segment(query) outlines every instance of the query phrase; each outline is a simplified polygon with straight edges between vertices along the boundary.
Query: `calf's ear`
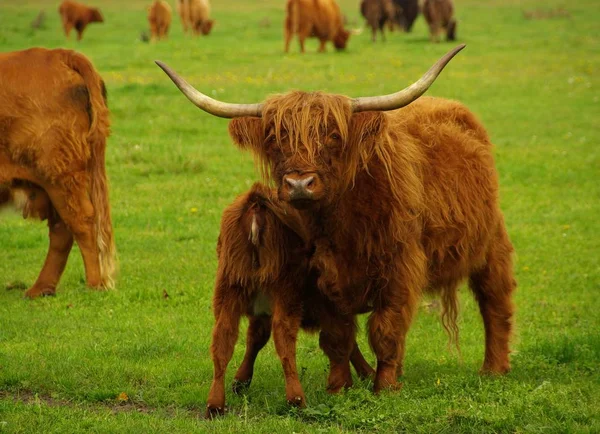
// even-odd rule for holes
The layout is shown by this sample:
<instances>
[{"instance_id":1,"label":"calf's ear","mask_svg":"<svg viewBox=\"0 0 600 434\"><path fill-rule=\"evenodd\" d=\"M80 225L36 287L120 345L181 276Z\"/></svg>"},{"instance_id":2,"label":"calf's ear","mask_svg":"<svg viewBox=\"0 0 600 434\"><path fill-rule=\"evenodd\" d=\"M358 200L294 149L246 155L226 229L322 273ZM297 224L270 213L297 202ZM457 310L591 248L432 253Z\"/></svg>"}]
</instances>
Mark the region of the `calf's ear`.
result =
<instances>
[{"instance_id":1,"label":"calf's ear","mask_svg":"<svg viewBox=\"0 0 600 434\"><path fill-rule=\"evenodd\" d=\"M239 117L231 120L228 128L231 138L238 147L243 150L248 150L256 154L260 155L264 154L263 144L265 139L264 135L262 119L258 117Z\"/></svg>"}]
</instances>

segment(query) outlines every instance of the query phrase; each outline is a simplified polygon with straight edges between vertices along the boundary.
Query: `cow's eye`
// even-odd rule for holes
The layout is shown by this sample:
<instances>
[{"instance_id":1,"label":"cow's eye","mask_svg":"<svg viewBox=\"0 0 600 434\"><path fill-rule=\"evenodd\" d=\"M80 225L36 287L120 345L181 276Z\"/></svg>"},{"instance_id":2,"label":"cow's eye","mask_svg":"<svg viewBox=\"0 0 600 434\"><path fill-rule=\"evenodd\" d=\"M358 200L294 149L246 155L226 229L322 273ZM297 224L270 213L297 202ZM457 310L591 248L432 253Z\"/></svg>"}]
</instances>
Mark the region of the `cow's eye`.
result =
<instances>
[{"instance_id":1,"label":"cow's eye","mask_svg":"<svg viewBox=\"0 0 600 434\"><path fill-rule=\"evenodd\" d=\"M276 138L274 134L273 134L271 135L270 135L265 139L264 144L269 145L275 144Z\"/></svg>"},{"instance_id":2,"label":"cow's eye","mask_svg":"<svg viewBox=\"0 0 600 434\"><path fill-rule=\"evenodd\" d=\"M330 135L330 139L336 141L340 140L341 138L339 134L337 133L333 133Z\"/></svg>"}]
</instances>

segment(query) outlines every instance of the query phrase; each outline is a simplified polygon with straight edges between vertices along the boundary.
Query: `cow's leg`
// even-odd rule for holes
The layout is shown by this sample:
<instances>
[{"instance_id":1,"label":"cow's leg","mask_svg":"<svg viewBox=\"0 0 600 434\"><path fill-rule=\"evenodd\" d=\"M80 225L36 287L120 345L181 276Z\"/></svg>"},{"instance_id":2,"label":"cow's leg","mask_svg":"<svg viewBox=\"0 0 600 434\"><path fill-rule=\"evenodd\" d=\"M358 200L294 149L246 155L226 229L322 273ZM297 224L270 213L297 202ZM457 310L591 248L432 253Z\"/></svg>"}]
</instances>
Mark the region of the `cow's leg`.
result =
<instances>
[{"instance_id":1,"label":"cow's leg","mask_svg":"<svg viewBox=\"0 0 600 434\"><path fill-rule=\"evenodd\" d=\"M269 339L271 334L271 326L272 318L267 315L260 315L256 316L250 316L246 342L246 350L244 358L234 378L232 388L234 393L241 393L249 387L253 376L253 371L256 358L261 349L265 346Z\"/></svg>"},{"instance_id":2,"label":"cow's leg","mask_svg":"<svg viewBox=\"0 0 600 434\"><path fill-rule=\"evenodd\" d=\"M356 371L358 376L363 379L372 378L374 377L375 373L373 369L365 359L359 348L357 343L355 341L354 347L350 355L350 361L354 367Z\"/></svg>"},{"instance_id":3,"label":"cow's leg","mask_svg":"<svg viewBox=\"0 0 600 434\"><path fill-rule=\"evenodd\" d=\"M398 390L401 386L397 381L397 370L399 359L403 357L406 337L415 311L417 307L419 297L426 280L426 263L425 256L417 246L411 249L409 245L402 258L396 261L397 271L391 276L388 285L381 289L381 296L375 309L368 322L370 344L377 358L377 370L374 385L374 392L377 393L383 389Z\"/></svg>"},{"instance_id":4,"label":"cow's leg","mask_svg":"<svg viewBox=\"0 0 600 434\"><path fill-rule=\"evenodd\" d=\"M300 304L292 301L281 298L276 298L274 305L272 328L274 343L283 368L285 378L287 402L291 405L301 407L305 407L305 396L298 375L296 363L296 344L298 331L300 327L302 311Z\"/></svg>"},{"instance_id":5,"label":"cow's leg","mask_svg":"<svg viewBox=\"0 0 600 434\"><path fill-rule=\"evenodd\" d=\"M103 283L101 275L97 241L95 235L95 211L88 194L87 187L89 183L87 172L79 172L63 180L58 186L45 186L46 191L58 213L75 238L83 258L87 284L91 287L102 288Z\"/></svg>"},{"instance_id":6,"label":"cow's leg","mask_svg":"<svg viewBox=\"0 0 600 434\"><path fill-rule=\"evenodd\" d=\"M503 224L498 229L495 239L491 242L486 265L480 270L470 275L470 286L477 300L484 323L485 333L485 358L481 371L501 374L510 371L509 352L509 343L512 327L512 319L514 311L511 297L516 285L513 273L511 256L513 249Z\"/></svg>"},{"instance_id":7,"label":"cow's leg","mask_svg":"<svg viewBox=\"0 0 600 434\"><path fill-rule=\"evenodd\" d=\"M293 35L291 30L288 27L287 22L286 25L284 28L284 38L285 42L284 49L285 53L288 53L291 40Z\"/></svg>"},{"instance_id":8,"label":"cow's leg","mask_svg":"<svg viewBox=\"0 0 600 434\"><path fill-rule=\"evenodd\" d=\"M63 26L66 37L69 39L71 30L73 26L71 22L67 20L63 20Z\"/></svg>"},{"instance_id":9,"label":"cow's leg","mask_svg":"<svg viewBox=\"0 0 600 434\"><path fill-rule=\"evenodd\" d=\"M330 371L327 383L327 391L330 393L338 393L343 387L347 388L351 387L353 383L350 370L350 358L356 347L356 325L353 316L349 315L332 314L328 315L324 315L321 320L321 329L319 343L321 348L330 360Z\"/></svg>"},{"instance_id":10,"label":"cow's leg","mask_svg":"<svg viewBox=\"0 0 600 434\"><path fill-rule=\"evenodd\" d=\"M214 369L212 382L207 400L206 417L211 418L224 413L225 407L225 375L227 366L232 357L239 330L239 324L242 313L242 307L237 292L232 287L221 282L216 283L213 305L216 320L212 334L211 353Z\"/></svg>"},{"instance_id":11,"label":"cow's leg","mask_svg":"<svg viewBox=\"0 0 600 434\"><path fill-rule=\"evenodd\" d=\"M320 38L320 45L318 51L319 52L325 52L326 50L326 45L327 39Z\"/></svg>"},{"instance_id":12,"label":"cow's leg","mask_svg":"<svg viewBox=\"0 0 600 434\"><path fill-rule=\"evenodd\" d=\"M66 265L69 254L73 244L73 237L63 221L54 213L51 213L48 219L49 233L49 248L44 265L36 282L24 295L29 298L34 298L43 295L54 295L57 285Z\"/></svg>"},{"instance_id":13,"label":"cow's leg","mask_svg":"<svg viewBox=\"0 0 600 434\"><path fill-rule=\"evenodd\" d=\"M376 26L373 26L371 27L372 31L372 42L375 43L376 41L376 34L377 30Z\"/></svg>"}]
</instances>

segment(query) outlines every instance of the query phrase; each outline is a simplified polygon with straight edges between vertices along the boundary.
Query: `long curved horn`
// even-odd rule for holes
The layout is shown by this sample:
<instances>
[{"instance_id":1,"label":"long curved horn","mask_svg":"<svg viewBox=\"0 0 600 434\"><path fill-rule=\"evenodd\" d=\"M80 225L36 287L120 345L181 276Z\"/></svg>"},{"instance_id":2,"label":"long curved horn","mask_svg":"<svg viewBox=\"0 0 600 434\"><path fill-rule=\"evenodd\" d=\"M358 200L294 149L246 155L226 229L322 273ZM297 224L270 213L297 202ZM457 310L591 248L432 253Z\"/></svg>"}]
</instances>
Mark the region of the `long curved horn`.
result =
<instances>
[{"instance_id":1,"label":"long curved horn","mask_svg":"<svg viewBox=\"0 0 600 434\"><path fill-rule=\"evenodd\" d=\"M353 112L372 111L384 111L397 109L405 106L414 101L427 91L450 60L467 45L461 44L449 52L435 63L419 80L406 88L395 93L381 96L365 97L359 97L352 100Z\"/></svg>"},{"instance_id":2,"label":"long curved horn","mask_svg":"<svg viewBox=\"0 0 600 434\"><path fill-rule=\"evenodd\" d=\"M224 118L231 118L249 116L261 117L262 113L263 104L239 104L227 103L216 100L198 91L163 62L156 60L155 62L170 78L184 95L194 104L201 109L213 115Z\"/></svg>"}]
</instances>

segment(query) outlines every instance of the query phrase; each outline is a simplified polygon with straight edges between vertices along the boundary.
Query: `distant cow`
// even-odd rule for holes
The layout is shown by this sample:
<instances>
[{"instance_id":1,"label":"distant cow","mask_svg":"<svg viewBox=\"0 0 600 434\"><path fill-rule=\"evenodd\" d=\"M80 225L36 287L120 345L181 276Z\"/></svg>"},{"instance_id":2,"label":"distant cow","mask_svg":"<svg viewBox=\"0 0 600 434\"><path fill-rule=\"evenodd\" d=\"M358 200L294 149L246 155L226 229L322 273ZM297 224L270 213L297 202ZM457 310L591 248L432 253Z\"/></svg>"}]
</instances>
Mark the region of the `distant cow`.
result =
<instances>
[{"instance_id":1,"label":"distant cow","mask_svg":"<svg viewBox=\"0 0 600 434\"><path fill-rule=\"evenodd\" d=\"M184 32L187 33L188 29L191 29L192 33L196 35L208 35L214 25L214 20L210 19L210 5L208 0L177 0L177 11L181 20Z\"/></svg>"},{"instance_id":2,"label":"distant cow","mask_svg":"<svg viewBox=\"0 0 600 434\"><path fill-rule=\"evenodd\" d=\"M115 266L115 253L104 159L106 139L109 134L109 117L104 83L87 58L71 50L33 48L28 50L0 54L0 202L0 206L12 203L23 208L23 216L48 219L50 245L44 266L36 282L24 295L31 298L54 293L67 261L73 242L77 242L83 258L88 286L106 288L112 285Z\"/></svg>"},{"instance_id":3,"label":"distant cow","mask_svg":"<svg viewBox=\"0 0 600 434\"><path fill-rule=\"evenodd\" d=\"M433 42L440 42L440 34L444 29L446 32L447 40L452 41L456 39L456 21L453 16L454 12L454 9L452 0L425 0L423 6L423 14L429 27L430 37Z\"/></svg>"},{"instance_id":4,"label":"distant cow","mask_svg":"<svg viewBox=\"0 0 600 434\"><path fill-rule=\"evenodd\" d=\"M221 103L197 91L164 64L160 64L183 93L198 107L217 116L233 118L229 125L230 137L240 149L251 151L278 189L278 198L299 211L314 247L310 261L311 269L318 273L317 284L322 294L336 306L335 315L321 325L321 339L334 343L328 389L336 391L351 380L347 367L354 346L356 329L355 314L372 311L367 325L370 344L377 358L374 392L399 389L398 376L402 375L406 336L423 292L441 295L443 310L442 320L453 341L457 342L458 287L466 279L478 304L485 330L485 352L482 371L501 375L510 369L509 346L514 308L512 299L515 283L511 257L513 250L499 205L498 180L493 157L493 146L484 127L471 111L458 102L435 98L419 98L430 86L447 63L463 46L459 46L440 59L422 78L407 88L388 95L352 98L334 94L295 91L270 97L262 103L248 104ZM236 298L221 300L221 311L228 312L239 309ZM290 369L290 376L297 380L297 372ZM231 355L232 348L222 352Z\"/></svg>"},{"instance_id":5,"label":"distant cow","mask_svg":"<svg viewBox=\"0 0 600 434\"><path fill-rule=\"evenodd\" d=\"M343 24L343 17L339 7L335 0L288 0L286 10L286 16L284 24L285 44L285 52L289 52L289 45L294 33L298 36L301 52L305 52L304 42L307 37L317 37L320 41L319 52L325 52L325 45L327 41L332 41L337 50L345 49L351 32L344 29Z\"/></svg>"},{"instance_id":6,"label":"distant cow","mask_svg":"<svg viewBox=\"0 0 600 434\"><path fill-rule=\"evenodd\" d=\"M102 23L104 20L102 15L98 8L91 8L79 3L69 0L65 0L60 5L59 9L65 34L68 39L73 26L76 30L78 35L78 40L82 39L83 32L89 23L97 22Z\"/></svg>"},{"instance_id":7,"label":"distant cow","mask_svg":"<svg viewBox=\"0 0 600 434\"><path fill-rule=\"evenodd\" d=\"M409 32L411 31L414 22L418 16L419 12L419 0L392 0L395 6L395 15L394 22L398 24L404 31Z\"/></svg>"},{"instance_id":8,"label":"distant cow","mask_svg":"<svg viewBox=\"0 0 600 434\"><path fill-rule=\"evenodd\" d=\"M296 337L299 327L309 331L317 331L321 323L326 322L335 310L334 306L324 298L317 288L315 274L309 272L310 247L305 240L307 234L298 211L277 199L277 191L260 184L255 184L250 190L237 198L223 213L217 248L218 266L213 303L213 309L216 321L213 331L211 350L214 366L214 377L207 404L207 417L223 413L225 402L224 374L238 335L240 318L245 314L249 319L245 356L234 378L233 390L237 393L249 386L253 376L255 359L269 339L272 331L276 349L282 363L286 381L286 396L289 404L303 406L304 402L301 385L289 374L295 371ZM355 343L350 359L360 377L365 378L374 374ZM327 346L333 344L322 340L321 345ZM233 301L234 309L228 308Z\"/></svg>"},{"instance_id":9,"label":"distant cow","mask_svg":"<svg viewBox=\"0 0 600 434\"><path fill-rule=\"evenodd\" d=\"M396 14L395 8L391 0L362 0L360 6L361 14L366 20L368 25L372 31L372 41L375 42L377 30L379 30L381 34L381 38L385 41L384 25L394 19Z\"/></svg>"},{"instance_id":10,"label":"distant cow","mask_svg":"<svg viewBox=\"0 0 600 434\"><path fill-rule=\"evenodd\" d=\"M157 0L148 8L148 19L150 27L151 36L151 40L159 40L167 37L171 21L172 13L171 6L164 0Z\"/></svg>"}]
</instances>

